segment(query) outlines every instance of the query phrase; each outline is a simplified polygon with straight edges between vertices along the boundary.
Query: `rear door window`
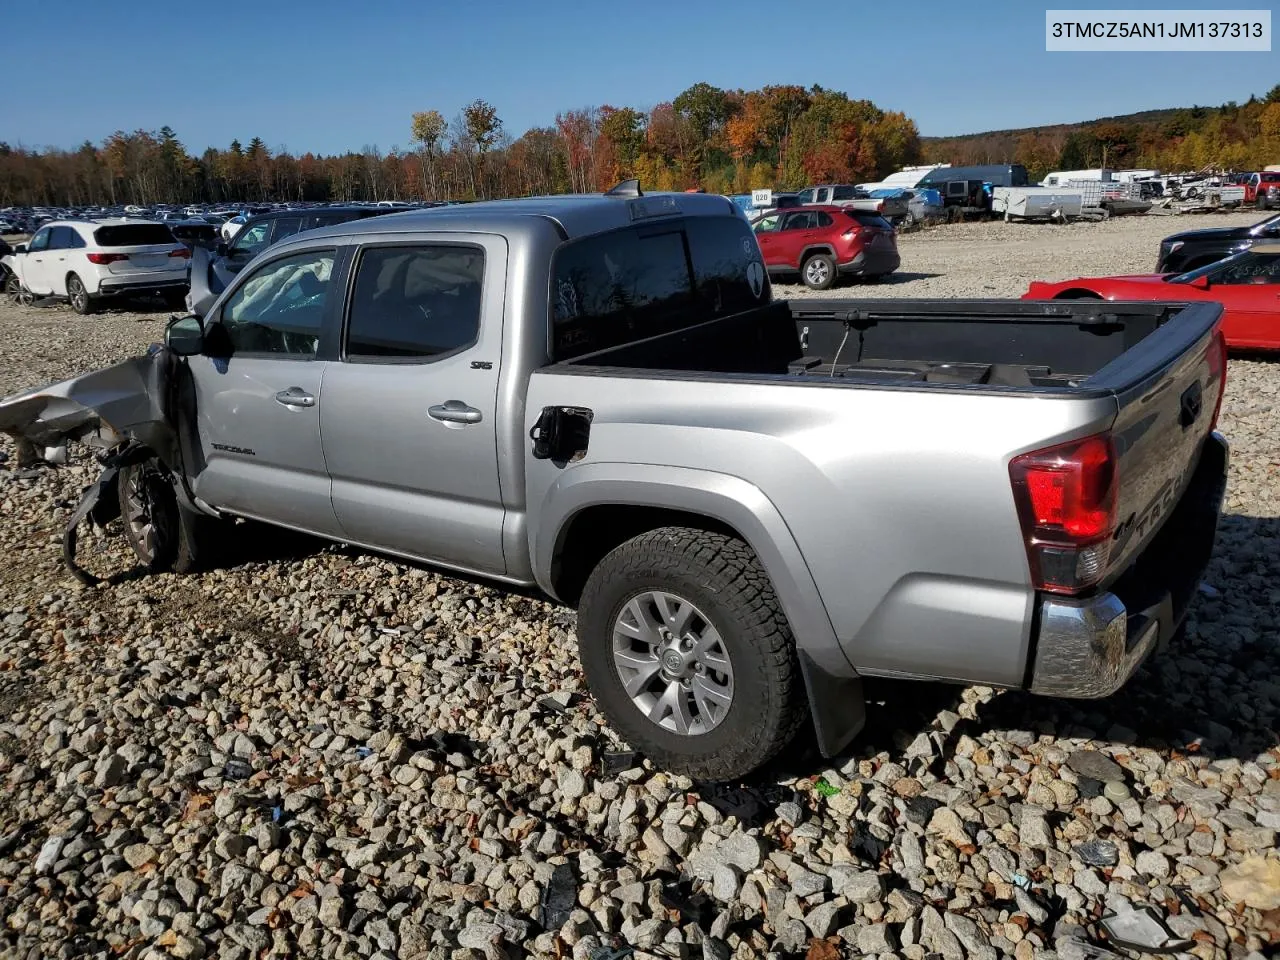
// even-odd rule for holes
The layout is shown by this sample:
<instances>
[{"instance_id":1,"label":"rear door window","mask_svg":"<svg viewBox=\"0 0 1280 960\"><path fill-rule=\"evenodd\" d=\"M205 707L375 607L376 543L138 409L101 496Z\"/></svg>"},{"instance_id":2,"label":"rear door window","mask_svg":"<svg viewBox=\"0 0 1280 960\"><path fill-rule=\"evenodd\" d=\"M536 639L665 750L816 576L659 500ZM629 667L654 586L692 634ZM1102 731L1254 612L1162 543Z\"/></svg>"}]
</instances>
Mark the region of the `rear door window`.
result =
<instances>
[{"instance_id":1,"label":"rear door window","mask_svg":"<svg viewBox=\"0 0 1280 960\"><path fill-rule=\"evenodd\" d=\"M833 200L851 200L856 198L856 189L852 186L838 186L833 189Z\"/></svg>"},{"instance_id":2,"label":"rear door window","mask_svg":"<svg viewBox=\"0 0 1280 960\"><path fill-rule=\"evenodd\" d=\"M454 353L475 343L479 336L484 262L483 249L450 243L404 247L378 247L367 249L360 258L347 323L346 357L350 360L378 360L427 361Z\"/></svg>"},{"instance_id":3,"label":"rear door window","mask_svg":"<svg viewBox=\"0 0 1280 960\"><path fill-rule=\"evenodd\" d=\"M810 229L814 226L813 214L807 212L799 213L789 214L786 219L783 226L783 231L794 230Z\"/></svg>"},{"instance_id":4,"label":"rear door window","mask_svg":"<svg viewBox=\"0 0 1280 960\"><path fill-rule=\"evenodd\" d=\"M166 245L172 245L176 242L169 227L161 223L139 223L102 226L93 231L96 245L103 247L120 247Z\"/></svg>"}]
</instances>

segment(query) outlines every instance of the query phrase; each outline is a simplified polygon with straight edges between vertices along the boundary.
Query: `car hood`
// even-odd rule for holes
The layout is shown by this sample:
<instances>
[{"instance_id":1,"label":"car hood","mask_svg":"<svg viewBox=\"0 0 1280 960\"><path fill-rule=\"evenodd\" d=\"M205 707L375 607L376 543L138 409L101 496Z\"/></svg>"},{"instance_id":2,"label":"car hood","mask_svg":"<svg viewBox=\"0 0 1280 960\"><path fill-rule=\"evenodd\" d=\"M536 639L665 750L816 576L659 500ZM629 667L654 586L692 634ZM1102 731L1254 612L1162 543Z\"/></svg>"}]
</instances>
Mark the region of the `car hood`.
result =
<instances>
[{"instance_id":1,"label":"car hood","mask_svg":"<svg viewBox=\"0 0 1280 960\"><path fill-rule=\"evenodd\" d=\"M1208 228L1186 231L1168 236L1164 239L1163 243L1178 242L1226 242L1239 239L1246 239L1250 237L1250 231L1253 225L1241 227L1231 228Z\"/></svg>"}]
</instances>

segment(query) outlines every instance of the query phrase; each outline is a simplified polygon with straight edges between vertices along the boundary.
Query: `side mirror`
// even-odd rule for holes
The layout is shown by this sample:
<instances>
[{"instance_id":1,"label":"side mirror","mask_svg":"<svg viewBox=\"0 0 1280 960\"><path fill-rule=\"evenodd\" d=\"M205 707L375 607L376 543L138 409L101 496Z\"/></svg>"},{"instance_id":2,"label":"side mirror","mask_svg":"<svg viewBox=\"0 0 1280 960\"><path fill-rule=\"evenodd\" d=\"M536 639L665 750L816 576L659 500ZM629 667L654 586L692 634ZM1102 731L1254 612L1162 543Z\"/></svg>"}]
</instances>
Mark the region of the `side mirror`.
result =
<instances>
[{"instance_id":1,"label":"side mirror","mask_svg":"<svg viewBox=\"0 0 1280 960\"><path fill-rule=\"evenodd\" d=\"M222 257L228 255L229 246L225 240L219 240L216 244L215 251L218 256Z\"/></svg>"},{"instance_id":2,"label":"side mirror","mask_svg":"<svg viewBox=\"0 0 1280 960\"><path fill-rule=\"evenodd\" d=\"M13 249L13 254L25 254L28 248L26 244L17 244Z\"/></svg>"},{"instance_id":3,"label":"side mirror","mask_svg":"<svg viewBox=\"0 0 1280 960\"><path fill-rule=\"evenodd\" d=\"M1208 290L1211 286L1211 282L1207 275L1200 275L1191 282L1189 286L1202 290Z\"/></svg>"},{"instance_id":4,"label":"side mirror","mask_svg":"<svg viewBox=\"0 0 1280 960\"><path fill-rule=\"evenodd\" d=\"M166 327L165 344L179 356L193 356L201 354L204 349L204 336L203 323L198 316L191 315L171 320Z\"/></svg>"}]
</instances>

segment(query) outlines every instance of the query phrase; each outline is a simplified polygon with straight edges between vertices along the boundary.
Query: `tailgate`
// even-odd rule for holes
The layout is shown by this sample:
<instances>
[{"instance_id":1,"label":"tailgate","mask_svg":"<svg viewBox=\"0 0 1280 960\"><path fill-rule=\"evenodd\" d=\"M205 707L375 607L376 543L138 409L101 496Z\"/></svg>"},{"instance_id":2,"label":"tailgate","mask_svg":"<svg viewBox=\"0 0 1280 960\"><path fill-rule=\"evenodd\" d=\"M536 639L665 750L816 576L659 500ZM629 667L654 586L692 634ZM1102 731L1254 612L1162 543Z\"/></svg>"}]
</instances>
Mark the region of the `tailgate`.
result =
<instances>
[{"instance_id":1,"label":"tailgate","mask_svg":"<svg viewBox=\"0 0 1280 960\"><path fill-rule=\"evenodd\" d=\"M1225 380L1226 352L1218 329L1223 309L1219 303L1202 303L1188 306L1086 382L1085 387L1112 385L1119 407L1112 431L1117 459L1118 486L1116 524L1104 585L1121 575L1157 533L1188 486L1213 422Z\"/></svg>"}]
</instances>

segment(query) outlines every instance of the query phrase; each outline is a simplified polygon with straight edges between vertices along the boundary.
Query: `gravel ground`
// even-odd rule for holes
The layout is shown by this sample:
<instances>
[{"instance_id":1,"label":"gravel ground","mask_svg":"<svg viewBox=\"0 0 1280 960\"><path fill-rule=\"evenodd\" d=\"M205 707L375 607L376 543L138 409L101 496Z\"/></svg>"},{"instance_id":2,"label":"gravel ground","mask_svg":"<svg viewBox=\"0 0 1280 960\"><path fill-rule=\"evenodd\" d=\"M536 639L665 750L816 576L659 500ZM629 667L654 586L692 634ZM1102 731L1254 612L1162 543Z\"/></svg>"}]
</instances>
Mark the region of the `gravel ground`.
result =
<instances>
[{"instance_id":1,"label":"gravel ground","mask_svg":"<svg viewBox=\"0 0 1280 960\"><path fill-rule=\"evenodd\" d=\"M219 569L195 577L136 576L117 539L88 541L92 570L117 573L107 585L81 589L62 568L57 545L66 515L95 471L80 457L69 468L26 473L0 471L0 957L592 957L614 937L651 957L861 956L1078 960L1104 912L1149 904L1201 960L1273 956L1280 933L1280 748L1280 657L1274 624L1280 600L1280 367L1233 359L1222 425L1234 444L1228 513L1185 639L1141 671L1121 697L1071 703L976 687L876 682L868 728L843 757L823 762L806 744L747 785L713 788L655 770L616 742L582 692L571 610L296 536L243 537ZM1145 268L1169 220L1132 220L1075 228L977 224L904 238L907 268L946 276L866 289L877 293L1016 295L1029 277ZM83 319L62 308L0 308L0 394L130 356L161 334L164 312L116 312Z\"/></svg>"}]
</instances>

